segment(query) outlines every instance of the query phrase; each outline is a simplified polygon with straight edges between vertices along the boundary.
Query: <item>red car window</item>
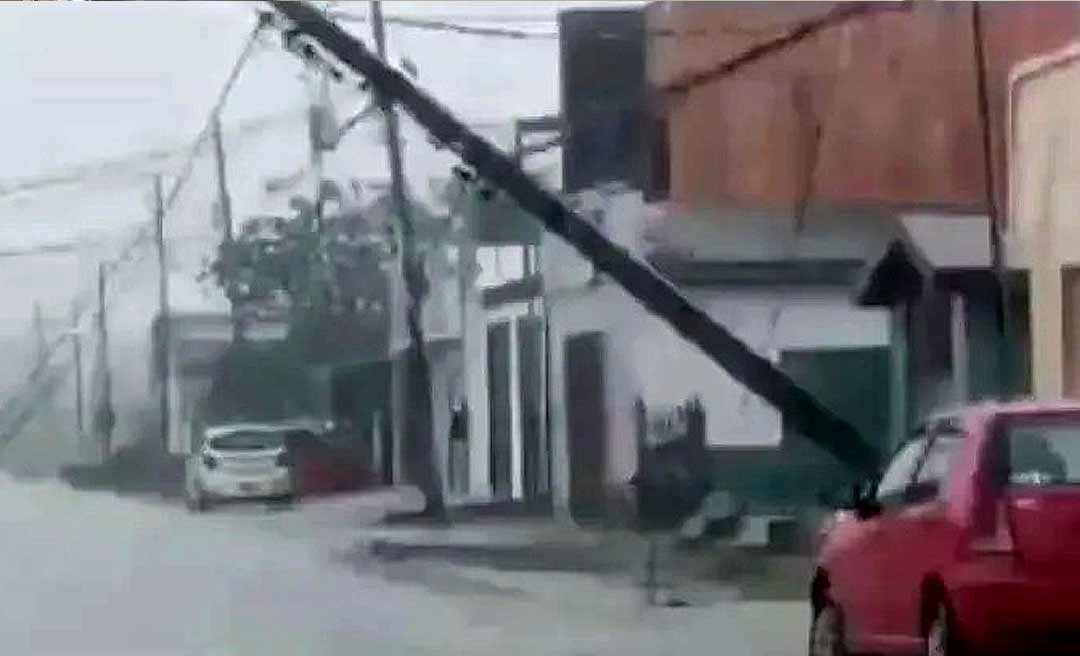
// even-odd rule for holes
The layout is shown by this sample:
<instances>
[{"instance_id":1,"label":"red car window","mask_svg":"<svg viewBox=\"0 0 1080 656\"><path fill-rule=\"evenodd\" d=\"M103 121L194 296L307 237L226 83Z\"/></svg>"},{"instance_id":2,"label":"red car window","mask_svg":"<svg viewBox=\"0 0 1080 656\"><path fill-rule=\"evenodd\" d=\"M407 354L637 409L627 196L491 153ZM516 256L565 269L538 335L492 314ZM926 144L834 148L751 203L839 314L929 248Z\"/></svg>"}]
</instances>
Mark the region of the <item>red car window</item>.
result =
<instances>
[{"instance_id":1,"label":"red car window","mask_svg":"<svg viewBox=\"0 0 1080 656\"><path fill-rule=\"evenodd\" d=\"M932 442L926 454L916 477L916 483L940 483L946 479L951 468L953 460L958 451L958 447L962 444L962 439L958 436L940 436Z\"/></svg>"},{"instance_id":2,"label":"red car window","mask_svg":"<svg viewBox=\"0 0 1080 656\"><path fill-rule=\"evenodd\" d=\"M1025 422L1015 424L1007 431L1009 479L1010 485L1036 486L1074 484L1080 484L1080 425L1058 422Z\"/></svg>"},{"instance_id":3,"label":"red car window","mask_svg":"<svg viewBox=\"0 0 1080 656\"><path fill-rule=\"evenodd\" d=\"M904 493L913 481L916 469L927 446L927 438L920 438L907 443L897 454L891 462L879 482L876 495L879 502L885 504L899 502L903 497Z\"/></svg>"}]
</instances>

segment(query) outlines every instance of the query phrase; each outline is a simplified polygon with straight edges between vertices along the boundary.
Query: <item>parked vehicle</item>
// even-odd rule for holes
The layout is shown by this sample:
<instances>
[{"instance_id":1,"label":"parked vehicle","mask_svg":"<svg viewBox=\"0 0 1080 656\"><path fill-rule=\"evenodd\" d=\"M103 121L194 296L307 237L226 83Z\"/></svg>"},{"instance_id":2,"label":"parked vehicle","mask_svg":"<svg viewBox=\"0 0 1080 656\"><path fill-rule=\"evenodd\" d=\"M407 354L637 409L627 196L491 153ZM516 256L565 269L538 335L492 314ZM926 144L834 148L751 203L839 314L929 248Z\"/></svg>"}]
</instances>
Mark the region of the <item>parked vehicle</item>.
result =
<instances>
[{"instance_id":1,"label":"parked vehicle","mask_svg":"<svg viewBox=\"0 0 1080 656\"><path fill-rule=\"evenodd\" d=\"M1013 403L976 406L929 422L899 449L877 484L857 491L848 507L837 512L822 531L811 595L813 613L808 650L814 656L834 656L856 652L948 655L1077 651L1080 639L1080 403Z\"/></svg>"},{"instance_id":2,"label":"parked vehicle","mask_svg":"<svg viewBox=\"0 0 1080 656\"><path fill-rule=\"evenodd\" d=\"M322 495L358 489L372 482L369 461L364 450L353 440L354 436L332 431L320 432L298 432L287 435L286 443L293 469L293 477L296 496Z\"/></svg>"},{"instance_id":3,"label":"parked vehicle","mask_svg":"<svg viewBox=\"0 0 1080 656\"><path fill-rule=\"evenodd\" d=\"M185 484L185 497L189 508L196 511L206 510L213 502L232 499L267 499L290 500L296 492L291 453L287 447L287 443L307 439L315 439L316 431L312 426L296 423L239 423L215 426L206 429L201 445L188 462Z\"/></svg>"}]
</instances>

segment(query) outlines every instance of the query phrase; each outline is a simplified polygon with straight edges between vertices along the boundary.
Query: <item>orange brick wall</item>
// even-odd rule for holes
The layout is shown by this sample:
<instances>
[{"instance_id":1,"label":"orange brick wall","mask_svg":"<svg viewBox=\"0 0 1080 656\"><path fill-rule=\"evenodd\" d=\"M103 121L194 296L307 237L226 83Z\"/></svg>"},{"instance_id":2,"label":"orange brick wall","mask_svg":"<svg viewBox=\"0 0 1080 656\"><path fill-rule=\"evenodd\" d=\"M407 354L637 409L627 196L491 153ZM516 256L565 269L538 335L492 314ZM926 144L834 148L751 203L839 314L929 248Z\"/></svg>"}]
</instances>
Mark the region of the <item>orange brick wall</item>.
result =
<instances>
[{"instance_id":1,"label":"orange brick wall","mask_svg":"<svg viewBox=\"0 0 1080 656\"><path fill-rule=\"evenodd\" d=\"M985 193L970 3L917 2L907 11L877 13L825 31L781 53L752 64L735 75L682 92L664 93L664 87L783 32L787 27L829 10L833 3L805 2L762 3L662 3L651 4L647 11L647 73L658 111L668 114L672 200L692 206L792 206L808 186L813 203L848 205L861 203L984 207ZM1009 69L1017 62L1055 49L1080 36L1080 3L986 3L982 8L988 67L989 101L999 208L1005 208L1004 130Z\"/></svg>"}]
</instances>

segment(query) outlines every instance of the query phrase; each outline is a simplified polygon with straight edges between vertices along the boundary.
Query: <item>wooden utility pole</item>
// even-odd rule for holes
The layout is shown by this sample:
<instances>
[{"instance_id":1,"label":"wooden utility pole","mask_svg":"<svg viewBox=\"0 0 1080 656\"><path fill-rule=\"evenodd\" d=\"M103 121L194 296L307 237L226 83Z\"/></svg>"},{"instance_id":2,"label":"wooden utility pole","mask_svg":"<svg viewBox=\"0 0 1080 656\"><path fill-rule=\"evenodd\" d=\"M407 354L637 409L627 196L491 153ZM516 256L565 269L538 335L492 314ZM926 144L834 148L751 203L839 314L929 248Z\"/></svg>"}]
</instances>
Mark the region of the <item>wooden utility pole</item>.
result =
<instances>
[{"instance_id":1,"label":"wooden utility pole","mask_svg":"<svg viewBox=\"0 0 1080 656\"><path fill-rule=\"evenodd\" d=\"M169 388L171 372L169 364L170 346L171 348L168 288L168 275L164 226L165 209L161 174L154 176L155 220L159 281L158 298L159 302L158 323L158 347L161 377L159 395L160 429L163 448L167 451L168 447L170 420Z\"/></svg>"},{"instance_id":2,"label":"wooden utility pole","mask_svg":"<svg viewBox=\"0 0 1080 656\"><path fill-rule=\"evenodd\" d=\"M430 369L425 350L422 319L423 304L427 286L423 262L418 255L415 240L415 232L405 185L398 120L392 98L376 87L378 100L385 118L387 147L391 180L391 195L401 234L401 267L408 298L406 310L406 321L410 337L410 347L407 359L405 405L405 434L404 453L408 475L424 494L426 499L425 513L440 514L444 511L442 482L432 432L432 408L430 382ZM381 2L375 0L371 5L373 35L379 60L386 62L385 30Z\"/></svg>"},{"instance_id":3,"label":"wooden utility pole","mask_svg":"<svg viewBox=\"0 0 1080 656\"><path fill-rule=\"evenodd\" d=\"M369 82L389 102L398 101L438 142L452 149L483 178L504 191L549 230L563 238L643 305L727 372L733 378L782 412L788 425L856 471L874 473L880 466L880 454L862 438L856 429L825 406L765 358L755 352L690 301L677 287L604 236L598 229L528 177L499 149L473 132L432 97L419 89L405 76L391 68L348 33L326 19L318 10L303 2L272 0L271 4L301 32L315 39L331 54ZM785 35L774 48L759 47L727 64L717 75L734 71L796 41L792 35ZM813 25L797 32L805 37L824 27Z\"/></svg>"}]
</instances>

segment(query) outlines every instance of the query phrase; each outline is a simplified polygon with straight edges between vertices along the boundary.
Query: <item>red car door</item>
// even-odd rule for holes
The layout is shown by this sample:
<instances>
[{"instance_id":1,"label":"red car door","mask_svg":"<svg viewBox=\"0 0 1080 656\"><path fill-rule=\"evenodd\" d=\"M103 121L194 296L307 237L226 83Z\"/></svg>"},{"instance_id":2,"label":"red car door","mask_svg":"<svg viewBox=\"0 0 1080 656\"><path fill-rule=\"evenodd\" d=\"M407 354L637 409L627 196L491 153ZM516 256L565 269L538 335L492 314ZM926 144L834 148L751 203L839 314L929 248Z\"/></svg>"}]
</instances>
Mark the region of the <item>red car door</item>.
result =
<instances>
[{"instance_id":1,"label":"red car door","mask_svg":"<svg viewBox=\"0 0 1080 656\"><path fill-rule=\"evenodd\" d=\"M860 519L849 513L832 529L828 544L828 549L823 558L823 563L827 569L829 584L829 596L839 608L844 620L845 632L849 641L858 649L874 636L874 623L872 582L877 565L875 559L881 526L881 516Z\"/></svg>"},{"instance_id":2,"label":"red car door","mask_svg":"<svg viewBox=\"0 0 1080 656\"><path fill-rule=\"evenodd\" d=\"M881 509L876 515L863 519L855 519L836 529L836 533L830 540L831 544L827 567L834 598L844 616L846 633L852 647L857 651L879 649L888 636L886 589L892 584L888 558L890 554L889 536L895 533L892 527L903 507L903 501L927 445L926 439L919 438L904 445L889 464L876 489L876 499Z\"/></svg>"},{"instance_id":3,"label":"red car door","mask_svg":"<svg viewBox=\"0 0 1080 656\"><path fill-rule=\"evenodd\" d=\"M890 580L882 589L883 597L881 601L882 619L880 641L885 649L908 649L918 647L921 639L920 611L922 581L929 575L939 573L955 552L960 538L959 528L953 526L947 514L946 485L953 457L961 441L961 434L954 429L938 427L932 435L929 446L920 462L914 480L905 493L901 506L883 530L883 563Z\"/></svg>"}]
</instances>

